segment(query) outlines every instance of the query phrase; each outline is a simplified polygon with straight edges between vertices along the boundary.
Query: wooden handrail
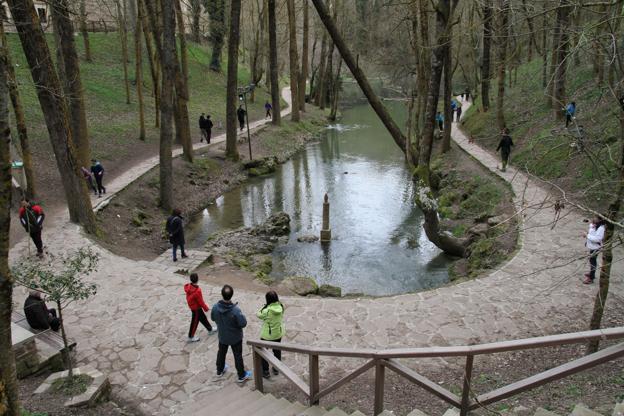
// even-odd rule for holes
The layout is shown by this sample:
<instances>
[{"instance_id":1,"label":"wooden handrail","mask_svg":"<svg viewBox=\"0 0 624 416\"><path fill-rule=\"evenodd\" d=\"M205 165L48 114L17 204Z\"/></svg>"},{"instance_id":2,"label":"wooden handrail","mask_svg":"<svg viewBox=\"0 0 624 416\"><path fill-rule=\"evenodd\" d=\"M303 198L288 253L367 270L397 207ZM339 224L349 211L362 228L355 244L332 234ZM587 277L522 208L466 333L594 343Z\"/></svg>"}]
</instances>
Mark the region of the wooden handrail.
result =
<instances>
[{"instance_id":1,"label":"wooden handrail","mask_svg":"<svg viewBox=\"0 0 624 416\"><path fill-rule=\"evenodd\" d=\"M370 369L375 367L375 393L374 414L377 415L383 412L385 367L400 375L454 406L460 409L460 416L466 416L468 412L482 406L499 401L519 393L615 359L624 356L624 343L619 344L489 392L470 400L474 356L586 342L592 340L607 340L624 338L624 327L616 327L596 330L466 346L387 349L383 350L336 348L324 348L287 343L251 340L246 342L252 347L254 363L256 389L262 392L261 360L265 359L272 365L280 370L309 400L310 405L318 404L319 399L341 387ZM461 357L466 358L462 395L458 396L397 361L403 358ZM368 361L344 377L320 390L319 356L335 357L364 358ZM289 368L270 353L270 349L309 355L309 384L307 384Z\"/></svg>"}]
</instances>

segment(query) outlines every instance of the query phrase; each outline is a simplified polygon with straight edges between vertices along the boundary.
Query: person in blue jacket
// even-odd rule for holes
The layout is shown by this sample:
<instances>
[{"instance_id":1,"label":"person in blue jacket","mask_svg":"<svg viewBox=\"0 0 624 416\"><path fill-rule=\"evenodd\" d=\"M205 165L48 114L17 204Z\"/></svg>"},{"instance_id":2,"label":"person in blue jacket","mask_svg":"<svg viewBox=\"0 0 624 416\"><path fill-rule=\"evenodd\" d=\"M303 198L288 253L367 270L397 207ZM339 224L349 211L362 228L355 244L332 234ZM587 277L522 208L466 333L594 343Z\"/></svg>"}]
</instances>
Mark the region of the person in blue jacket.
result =
<instances>
[{"instance_id":1,"label":"person in blue jacket","mask_svg":"<svg viewBox=\"0 0 624 416\"><path fill-rule=\"evenodd\" d=\"M439 111L436 113L435 120L437 121L439 130L442 131L444 130L443 125L444 127L444 117Z\"/></svg>"},{"instance_id":2,"label":"person in blue jacket","mask_svg":"<svg viewBox=\"0 0 624 416\"><path fill-rule=\"evenodd\" d=\"M573 101L567 105L565 109L566 117L566 126L567 128L569 124L574 116L576 112L576 103Z\"/></svg>"}]
</instances>

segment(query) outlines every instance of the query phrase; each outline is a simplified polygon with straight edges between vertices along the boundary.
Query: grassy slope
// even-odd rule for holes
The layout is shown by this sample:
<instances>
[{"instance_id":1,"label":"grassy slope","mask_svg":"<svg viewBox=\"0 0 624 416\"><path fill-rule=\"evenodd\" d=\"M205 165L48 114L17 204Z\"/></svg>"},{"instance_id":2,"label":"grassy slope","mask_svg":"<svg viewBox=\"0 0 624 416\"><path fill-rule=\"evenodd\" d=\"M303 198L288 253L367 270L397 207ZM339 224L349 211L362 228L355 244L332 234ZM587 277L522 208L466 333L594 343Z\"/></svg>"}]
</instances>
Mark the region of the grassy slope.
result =
<instances>
[{"instance_id":1,"label":"grassy slope","mask_svg":"<svg viewBox=\"0 0 624 416\"><path fill-rule=\"evenodd\" d=\"M576 101L578 109L576 123L583 126L586 147L593 156L576 152L571 147L577 133L576 126L566 130L562 121L554 121L553 113L546 105L546 98L542 89L541 60L536 60L518 68L517 81L512 88L506 87L505 119L514 140L515 146L512 156L512 163L526 169L533 174L561 186L576 199L593 206L599 205L608 196L615 165L608 155L617 155L616 140L619 130L612 97L596 86L590 65L569 66L567 87L570 101ZM468 111L464 125L467 131L475 136L478 143L492 150L496 148L499 138L496 122L496 92L492 86L491 110L486 113L476 111L481 107L480 101Z\"/></svg>"}]
</instances>

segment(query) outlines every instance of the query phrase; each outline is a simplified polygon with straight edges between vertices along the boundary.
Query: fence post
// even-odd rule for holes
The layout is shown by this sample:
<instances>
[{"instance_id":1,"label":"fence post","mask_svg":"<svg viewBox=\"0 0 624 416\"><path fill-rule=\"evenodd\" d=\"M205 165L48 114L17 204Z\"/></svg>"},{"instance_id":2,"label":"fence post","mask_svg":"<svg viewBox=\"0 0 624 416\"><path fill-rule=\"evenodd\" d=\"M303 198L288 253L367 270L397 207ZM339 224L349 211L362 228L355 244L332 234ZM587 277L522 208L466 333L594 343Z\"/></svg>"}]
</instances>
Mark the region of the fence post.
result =
<instances>
[{"instance_id":1,"label":"fence post","mask_svg":"<svg viewBox=\"0 0 624 416\"><path fill-rule=\"evenodd\" d=\"M376 416L382 413L384 409L384 387L385 377L385 368L384 364L382 360L377 360L375 366L375 388L374 411L374 416Z\"/></svg>"},{"instance_id":2,"label":"fence post","mask_svg":"<svg viewBox=\"0 0 624 416\"><path fill-rule=\"evenodd\" d=\"M256 390L264 394L263 388L262 365L262 358L257 352L257 347L252 345L253 357L254 377L253 377Z\"/></svg>"},{"instance_id":3,"label":"fence post","mask_svg":"<svg viewBox=\"0 0 624 416\"><path fill-rule=\"evenodd\" d=\"M469 397L470 390L474 355L466 355L466 361L464 379L463 386L461 403L460 416L467 416L469 408L470 396Z\"/></svg>"},{"instance_id":4,"label":"fence post","mask_svg":"<svg viewBox=\"0 0 624 416\"><path fill-rule=\"evenodd\" d=\"M310 406L317 405L319 404L319 400L316 397L320 390L320 385L319 362L319 356L311 354L309 356L309 373L310 377L309 384L309 402Z\"/></svg>"}]
</instances>

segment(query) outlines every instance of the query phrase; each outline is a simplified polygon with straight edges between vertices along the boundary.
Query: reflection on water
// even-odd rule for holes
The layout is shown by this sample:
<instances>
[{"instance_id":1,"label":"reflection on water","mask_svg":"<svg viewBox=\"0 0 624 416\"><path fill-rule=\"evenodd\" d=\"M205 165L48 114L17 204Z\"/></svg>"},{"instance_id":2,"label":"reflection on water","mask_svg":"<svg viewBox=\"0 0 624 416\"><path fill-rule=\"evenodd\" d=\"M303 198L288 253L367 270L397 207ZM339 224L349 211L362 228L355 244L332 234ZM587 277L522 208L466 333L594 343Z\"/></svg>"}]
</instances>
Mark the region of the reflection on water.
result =
<instances>
[{"instance_id":1,"label":"reflection on water","mask_svg":"<svg viewBox=\"0 0 624 416\"><path fill-rule=\"evenodd\" d=\"M259 224L276 211L286 211L291 217L291 236L287 245L279 247L273 254L273 276L277 278L295 275L312 276L319 284L328 283L342 287L344 293L362 293L374 295L396 294L440 285L448 281L447 268L449 260L427 240L422 229L422 215L413 202L413 186L402 154L368 106L360 106L344 112L342 122L327 129L321 141L308 147L268 177L255 178L217 199L213 205L208 206L189 228L189 239L194 247L203 244L211 233L219 230ZM320 233L323 195L328 192L331 205L332 242L328 245L297 242L297 236ZM390 103L399 124L404 121L404 111L401 104Z\"/></svg>"}]
</instances>

